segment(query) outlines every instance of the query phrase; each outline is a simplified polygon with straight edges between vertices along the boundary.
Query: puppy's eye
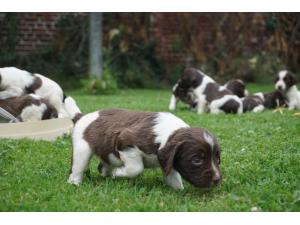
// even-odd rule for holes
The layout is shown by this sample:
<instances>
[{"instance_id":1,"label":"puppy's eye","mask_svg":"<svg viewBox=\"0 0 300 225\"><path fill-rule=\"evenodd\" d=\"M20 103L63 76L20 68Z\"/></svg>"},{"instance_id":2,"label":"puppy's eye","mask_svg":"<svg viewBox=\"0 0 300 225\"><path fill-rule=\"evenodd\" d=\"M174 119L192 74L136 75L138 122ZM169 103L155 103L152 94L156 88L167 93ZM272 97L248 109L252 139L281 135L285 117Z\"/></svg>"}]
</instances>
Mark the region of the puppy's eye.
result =
<instances>
[{"instance_id":1,"label":"puppy's eye","mask_svg":"<svg viewBox=\"0 0 300 225\"><path fill-rule=\"evenodd\" d=\"M199 157L196 157L192 158L192 163L197 166L202 165L204 161L204 159Z\"/></svg>"}]
</instances>

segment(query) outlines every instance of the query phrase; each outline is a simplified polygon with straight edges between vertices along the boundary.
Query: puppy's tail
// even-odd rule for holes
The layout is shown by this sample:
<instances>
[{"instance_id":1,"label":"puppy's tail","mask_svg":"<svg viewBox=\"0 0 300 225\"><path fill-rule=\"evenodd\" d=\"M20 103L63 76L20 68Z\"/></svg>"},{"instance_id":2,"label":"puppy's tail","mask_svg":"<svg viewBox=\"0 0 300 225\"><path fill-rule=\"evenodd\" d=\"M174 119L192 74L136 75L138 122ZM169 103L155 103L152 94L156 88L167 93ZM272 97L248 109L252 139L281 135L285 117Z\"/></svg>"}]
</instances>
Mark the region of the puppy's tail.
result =
<instances>
[{"instance_id":1,"label":"puppy's tail","mask_svg":"<svg viewBox=\"0 0 300 225\"><path fill-rule=\"evenodd\" d=\"M73 122L74 124L84 115L81 112L81 111L77 105L75 101L72 97L68 96L69 97L66 97L64 102L65 108Z\"/></svg>"}]
</instances>

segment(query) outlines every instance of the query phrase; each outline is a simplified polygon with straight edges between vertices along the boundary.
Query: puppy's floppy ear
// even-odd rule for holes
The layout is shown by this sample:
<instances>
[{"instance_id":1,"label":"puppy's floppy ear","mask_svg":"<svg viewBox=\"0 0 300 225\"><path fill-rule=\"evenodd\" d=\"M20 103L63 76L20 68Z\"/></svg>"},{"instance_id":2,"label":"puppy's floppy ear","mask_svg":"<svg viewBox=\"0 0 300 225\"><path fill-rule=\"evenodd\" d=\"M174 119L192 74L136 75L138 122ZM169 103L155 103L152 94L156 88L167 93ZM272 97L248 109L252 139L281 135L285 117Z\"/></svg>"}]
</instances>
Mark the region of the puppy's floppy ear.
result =
<instances>
[{"instance_id":1,"label":"puppy's floppy ear","mask_svg":"<svg viewBox=\"0 0 300 225\"><path fill-rule=\"evenodd\" d=\"M171 171L173 167L173 163L175 158L175 156L179 149L182 144L182 142L175 142L170 141L170 142L166 144L163 148L158 150L158 160L163 171L165 175L168 175Z\"/></svg>"},{"instance_id":2,"label":"puppy's floppy ear","mask_svg":"<svg viewBox=\"0 0 300 225\"><path fill-rule=\"evenodd\" d=\"M58 118L58 113L56 109L53 109L51 114L51 118Z\"/></svg>"},{"instance_id":3,"label":"puppy's floppy ear","mask_svg":"<svg viewBox=\"0 0 300 225\"><path fill-rule=\"evenodd\" d=\"M289 77L289 81L291 85L291 86L297 84L298 82L298 81L296 77L293 73L289 72L288 73Z\"/></svg>"},{"instance_id":4,"label":"puppy's floppy ear","mask_svg":"<svg viewBox=\"0 0 300 225\"><path fill-rule=\"evenodd\" d=\"M123 130L118 134L118 135L115 142L115 149L120 150L124 149L128 147L133 147L135 142L134 141L134 135L133 131L127 128Z\"/></svg>"},{"instance_id":5,"label":"puppy's floppy ear","mask_svg":"<svg viewBox=\"0 0 300 225\"><path fill-rule=\"evenodd\" d=\"M58 113L56 109L51 105L47 105L47 108L45 112L43 113L42 120L45 120L53 118L58 118Z\"/></svg>"},{"instance_id":6,"label":"puppy's floppy ear","mask_svg":"<svg viewBox=\"0 0 300 225\"><path fill-rule=\"evenodd\" d=\"M194 75L190 77L190 84L192 87L196 87L198 83L198 79L196 75L195 77Z\"/></svg>"},{"instance_id":7,"label":"puppy's floppy ear","mask_svg":"<svg viewBox=\"0 0 300 225\"><path fill-rule=\"evenodd\" d=\"M58 112L55 107L49 104L47 106L50 113L50 119L53 118L58 118Z\"/></svg>"}]
</instances>

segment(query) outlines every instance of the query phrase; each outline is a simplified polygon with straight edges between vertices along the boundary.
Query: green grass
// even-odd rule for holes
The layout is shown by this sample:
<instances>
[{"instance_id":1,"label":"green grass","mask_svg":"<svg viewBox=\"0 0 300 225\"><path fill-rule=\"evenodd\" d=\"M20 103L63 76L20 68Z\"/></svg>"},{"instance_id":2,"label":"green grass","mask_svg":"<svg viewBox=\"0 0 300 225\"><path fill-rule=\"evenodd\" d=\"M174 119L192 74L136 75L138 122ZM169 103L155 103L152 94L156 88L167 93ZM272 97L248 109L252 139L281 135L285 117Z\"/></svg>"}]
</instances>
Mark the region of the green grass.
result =
<instances>
[{"instance_id":1,"label":"green grass","mask_svg":"<svg viewBox=\"0 0 300 225\"><path fill-rule=\"evenodd\" d=\"M223 181L220 186L209 191L200 190L185 182L185 191L175 191L169 188L163 181L160 169L149 169L135 179L114 179L100 177L97 170L97 159L93 159L90 165L91 172L89 176L85 178L81 186L77 187L67 184L68 173L70 168L71 150L71 142L70 137L64 137L52 143L48 142L24 140L17 141L5 140L0 140L0 211L250 211L252 207L257 207L262 211L300 211L300 116L294 116L295 111L289 111L285 110L283 114L268 111L256 114L230 115L198 115L187 110L181 103L175 114L194 127L205 127L217 136L222 148L221 161L221 168L223 175ZM88 96L79 91L70 92L85 113L98 109L115 107L149 111L166 111L170 94L169 90L121 90L118 94L107 96ZM273 87L252 85L248 88L253 91L269 91Z\"/></svg>"}]
</instances>

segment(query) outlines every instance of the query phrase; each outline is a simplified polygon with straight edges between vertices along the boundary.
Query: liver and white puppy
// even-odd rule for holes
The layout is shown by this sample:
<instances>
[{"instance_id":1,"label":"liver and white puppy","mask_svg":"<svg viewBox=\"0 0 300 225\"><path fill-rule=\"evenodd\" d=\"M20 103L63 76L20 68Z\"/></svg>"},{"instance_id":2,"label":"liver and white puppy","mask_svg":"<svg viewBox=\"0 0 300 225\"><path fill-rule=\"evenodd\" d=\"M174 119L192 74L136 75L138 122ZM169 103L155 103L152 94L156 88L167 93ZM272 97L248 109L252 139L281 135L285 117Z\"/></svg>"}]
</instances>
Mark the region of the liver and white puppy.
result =
<instances>
[{"instance_id":1,"label":"liver and white puppy","mask_svg":"<svg viewBox=\"0 0 300 225\"><path fill-rule=\"evenodd\" d=\"M172 90L173 94L172 94L170 103L169 108L171 110L175 110L178 99L179 100L188 105L189 105L190 108L193 109L197 106L197 100L193 93L191 88L185 88L184 86L180 85L179 87L178 83L182 81L179 80L174 86Z\"/></svg>"},{"instance_id":2,"label":"liver and white puppy","mask_svg":"<svg viewBox=\"0 0 300 225\"><path fill-rule=\"evenodd\" d=\"M284 107L288 105L288 101L287 100L283 94L282 92L275 90L275 91L267 93L263 93L259 92L260 93L255 93L255 95L260 97L263 101L264 107L270 109L274 109L278 107Z\"/></svg>"},{"instance_id":3,"label":"liver and white puppy","mask_svg":"<svg viewBox=\"0 0 300 225\"><path fill-rule=\"evenodd\" d=\"M42 120L54 118L58 118L58 114L56 110L53 106L49 104L47 100L44 99L39 96L32 94L28 94L30 95L26 95L17 97L8 98L4 100L0 100L0 107L4 109L10 113L22 122Z\"/></svg>"},{"instance_id":4,"label":"liver and white puppy","mask_svg":"<svg viewBox=\"0 0 300 225\"><path fill-rule=\"evenodd\" d=\"M173 94L170 101L169 108L170 110L174 110L176 108L176 104L179 99L195 107L196 111L199 113L208 112L217 114L221 112L230 113L242 113L242 103L239 97L235 95L228 89L216 83L213 79L206 75L202 72L196 69L192 68L187 68L183 73L181 77L173 89Z\"/></svg>"},{"instance_id":5,"label":"liver and white puppy","mask_svg":"<svg viewBox=\"0 0 300 225\"><path fill-rule=\"evenodd\" d=\"M296 83L297 85L297 80L294 74L286 70L281 70L277 75L275 81L275 89L282 91L288 102L288 107L290 110L293 109L300 109L300 93L297 88Z\"/></svg>"},{"instance_id":6,"label":"liver and white puppy","mask_svg":"<svg viewBox=\"0 0 300 225\"><path fill-rule=\"evenodd\" d=\"M66 108L71 116L74 120L75 124L72 137L73 143L72 171L67 182L74 184L80 184L83 178L83 174L86 169L93 154L99 156L103 164L101 170L102 176L121 177L134 177L142 173L144 168L161 166L167 184L176 189L183 189L181 177L198 187L211 187L218 184L221 180L221 175L219 166L220 162L220 147L215 137L205 129L199 128L190 128L187 124L177 117L170 113L141 112L137 112L120 109L108 109L98 111L84 115L81 114L73 99L69 97L65 100Z\"/></svg>"},{"instance_id":7,"label":"liver and white puppy","mask_svg":"<svg viewBox=\"0 0 300 225\"><path fill-rule=\"evenodd\" d=\"M265 107L264 108L264 103L263 99L260 96L254 95L250 96L247 96L243 98L242 97L243 108L243 112L259 112L263 111Z\"/></svg>"},{"instance_id":8,"label":"liver and white puppy","mask_svg":"<svg viewBox=\"0 0 300 225\"><path fill-rule=\"evenodd\" d=\"M53 105L57 110L59 114L59 117L67 117L68 115L64 108L63 100L64 96L63 92L61 88L57 83L42 75L38 74L33 74L23 70L13 67L7 67L3 68L0 68L0 99L5 99L20 96L24 94L28 94L32 93L36 94L49 101L49 103Z\"/></svg>"},{"instance_id":9,"label":"liver and white puppy","mask_svg":"<svg viewBox=\"0 0 300 225\"><path fill-rule=\"evenodd\" d=\"M243 112L260 112L264 110L265 108L270 109L274 109L278 107L283 107L287 105L287 101L283 95L280 91L274 91L269 93L265 93L259 92L261 93L256 93L253 95L242 98L243 106Z\"/></svg>"},{"instance_id":10,"label":"liver and white puppy","mask_svg":"<svg viewBox=\"0 0 300 225\"><path fill-rule=\"evenodd\" d=\"M248 95L248 91L246 89L245 85L243 81L239 79L234 79L230 80L223 86L230 90L233 94L238 96L238 97L242 98Z\"/></svg>"}]
</instances>

